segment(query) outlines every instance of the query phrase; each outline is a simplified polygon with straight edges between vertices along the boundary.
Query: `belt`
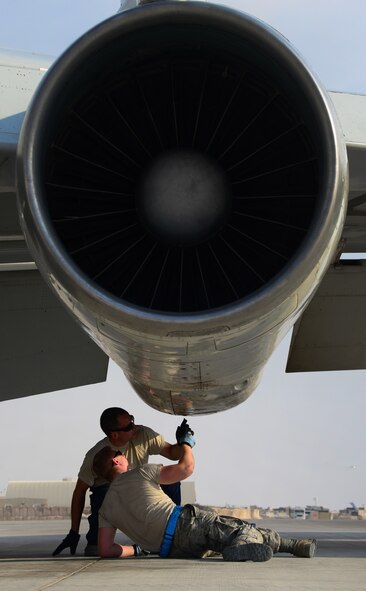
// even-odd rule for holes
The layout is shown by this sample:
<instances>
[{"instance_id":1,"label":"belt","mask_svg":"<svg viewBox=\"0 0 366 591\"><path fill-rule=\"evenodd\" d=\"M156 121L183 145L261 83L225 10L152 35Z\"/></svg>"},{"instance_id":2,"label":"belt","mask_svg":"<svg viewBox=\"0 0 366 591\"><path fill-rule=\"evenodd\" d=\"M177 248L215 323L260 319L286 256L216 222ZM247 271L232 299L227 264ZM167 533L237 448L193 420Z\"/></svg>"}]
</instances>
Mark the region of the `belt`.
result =
<instances>
[{"instance_id":1,"label":"belt","mask_svg":"<svg viewBox=\"0 0 366 591\"><path fill-rule=\"evenodd\" d=\"M178 519L183 508L183 506L175 506L169 518L166 528L162 544L159 553L160 557L167 557L170 551L174 535L174 534Z\"/></svg>"}]
</instances>

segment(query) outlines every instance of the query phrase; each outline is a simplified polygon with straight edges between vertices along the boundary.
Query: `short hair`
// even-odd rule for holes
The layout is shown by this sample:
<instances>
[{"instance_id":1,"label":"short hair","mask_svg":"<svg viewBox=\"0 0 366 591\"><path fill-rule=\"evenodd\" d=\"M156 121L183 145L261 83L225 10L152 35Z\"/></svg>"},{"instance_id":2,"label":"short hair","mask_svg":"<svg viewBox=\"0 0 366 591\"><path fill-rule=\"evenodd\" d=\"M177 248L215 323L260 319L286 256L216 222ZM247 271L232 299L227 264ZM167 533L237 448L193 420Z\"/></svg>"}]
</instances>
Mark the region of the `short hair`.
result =
<instances>
[{"instance_id":1,"label":"short hair","mask_svg":"<svg viewBox=\"0 0 366 591\"><path fill-rule=\"evenodd\" d=\"M105 480L112 481L114 474L114 465L112 460L115 456L116 452L110 446L104 446L95 456L93 462L93 470L97 476L104 478Z\"/></svg>"},{"instance_id":2,"label":"short hair","mask_svg":"<svg viewBox=\"0 0 366 591\"><path fill-rule=\"evenodd\" d=\"M100 426L102 430L107 436L118 426L117 421L119 416L129 414L126 410L118 407L112 407L104 410L100 418Z\"/></svg>"}]
</instances>

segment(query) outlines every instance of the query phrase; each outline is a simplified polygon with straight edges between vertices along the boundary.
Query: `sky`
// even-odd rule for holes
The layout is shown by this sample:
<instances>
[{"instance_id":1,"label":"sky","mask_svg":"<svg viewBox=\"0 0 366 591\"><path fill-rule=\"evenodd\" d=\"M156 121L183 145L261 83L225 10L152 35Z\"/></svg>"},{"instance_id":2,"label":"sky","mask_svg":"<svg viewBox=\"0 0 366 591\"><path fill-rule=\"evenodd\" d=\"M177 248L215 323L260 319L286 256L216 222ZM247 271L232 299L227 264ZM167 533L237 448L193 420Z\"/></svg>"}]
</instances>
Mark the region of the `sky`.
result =
<instances>
[{"instance_id":1,"label":"sky","mask_svg":"<svg viewBox=\"0 0 366 591\"><path fill-rule=\"evenodd\" d=\"M365 423L366 410L365 371L285 374L289 335L273 355L265 370L261 384L248 400L238 407L219 414L189 419L198 441L195 448L196 468L194 478L198 502L204 504L277 506L319 504L336 510L355 502L358 506L366 503ZM111 362L106 383L0 403L0 494L4 493L9 480L54 480L76 477L85 453L103 435L99 427L99 415L108 406L121 406L133 414L137 423L148 425L165 436L168 441L174 443L175 430L182 418L162 414L145 405L133 391L118 367ZM366 94L366 53L363 48L366 29L366 2L362 0L254 0L234 0L225 4L260 18L277 29L296 47L327 89ZM119 8L119 0L1 0L0 47L57 56L86 30L114 13Z\"/></svg>"}]
</instances>

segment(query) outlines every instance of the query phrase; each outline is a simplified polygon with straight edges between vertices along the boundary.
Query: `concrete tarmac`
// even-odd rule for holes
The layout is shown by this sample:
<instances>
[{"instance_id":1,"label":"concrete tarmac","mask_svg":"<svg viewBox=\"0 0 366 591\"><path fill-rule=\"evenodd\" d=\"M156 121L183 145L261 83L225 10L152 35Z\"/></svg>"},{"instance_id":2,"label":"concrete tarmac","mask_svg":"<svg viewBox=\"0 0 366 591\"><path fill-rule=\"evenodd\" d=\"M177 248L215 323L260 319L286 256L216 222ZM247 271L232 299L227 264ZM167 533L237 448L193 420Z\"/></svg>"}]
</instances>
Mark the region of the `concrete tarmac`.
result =
<instances>
[{"instance_id":1,"label":"concrete tarmac","mask_svg":"<svg viewBox=\"0 0 366 591\"><path fill-rule=\"evenodd\" d=\"M318 550L315 559L302 559L280 553L267 563L226 563L220 558L181 560L163 559L153 556L122 560L114 559L108 560L85 558L82 553L86 540L82 537L75 558L65 552L55 559L50 554L69 530L69 521L54 521L0 522L0 591L91 591L95 589L106 591L118 589L158 591L240 591L366 591L366 521L340 521L322 522L284 519L278 520L259 520L258 525L272 528L289 537L315 537L318 541ZM119 543L126 543L127 539L120 535ZM87 524L83 521L82 531L85 532Z\"/></svg>"}]
</instances>

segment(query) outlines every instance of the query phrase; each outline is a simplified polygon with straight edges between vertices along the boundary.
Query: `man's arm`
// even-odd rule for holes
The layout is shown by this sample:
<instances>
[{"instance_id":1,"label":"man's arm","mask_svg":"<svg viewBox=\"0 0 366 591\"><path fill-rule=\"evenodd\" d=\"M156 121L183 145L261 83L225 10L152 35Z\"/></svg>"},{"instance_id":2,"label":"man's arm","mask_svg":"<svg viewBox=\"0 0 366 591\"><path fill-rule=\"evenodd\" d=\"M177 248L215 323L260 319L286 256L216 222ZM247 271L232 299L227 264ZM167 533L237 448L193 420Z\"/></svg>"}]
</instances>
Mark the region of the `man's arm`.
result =
<instances>
[{"instance_id":1,"label":"man's arm","mask_svg":"<svg viewBox=\"0 0 366 591\"><path fill-rule=\"evenodd\" d=\"M179 460L178 464L170 466L163 466L160 471L159 484L172 484L178 481L184 480L189 477L193 473L194 469L194 458L193 453L191 447L187 444L183 444L179 446L181 450L181 456Z\"/></svg>"},{"instance_id":2,"label":"man's arm","mask_svg":"<svg viewBox=\"0 0 366 591\"><path fill-rule=\"evenodd\" d=\"M80 538L79 531L82 514L85 504L85 498L86 492L89 486L81 480L78 479L73 493L71 507L71 529L67 535L53 552L53 556L58 556L65 548L70 548L71 555L74 555Z\"/></svg>"},{"instance_id":3,"label":"man's arm","mask_svg":"<svg viewBox=\"0 0 366 591\"><path fill-rule=\"evenodd\" d=\"M98 534L98 551L100 556L104 558L113 557L118 557L125 558L130 557L135 555L135 550L133 546L123 546L118 544L114 542L116 532L116 528L110 527L100 527Z\"/></svg>"},{"instance_id":4,"label":"man's arm","mask_svg":"<svg viewBox=\"0 0 366 591\"><path fill-rule=\"evenodd\" d=\"M166 441L163 448L160 452L160 455L170 460L176 461L180 459L182 455L182 446L177 444L171 444L167 442Z\"/></svg>"},{"instance_id":5,"label":"man's arm","mask_svg":"<svg viewBox=\"0 0 366 591\"><path fill-rule=\"evenodd\" d=\"M86 483L79 479L78 479L73 493L71 505L71 529L78 533L79 531L81 518L85 505L85 499L86 493L89 487Z\"/></svg>"}]
</instances>

